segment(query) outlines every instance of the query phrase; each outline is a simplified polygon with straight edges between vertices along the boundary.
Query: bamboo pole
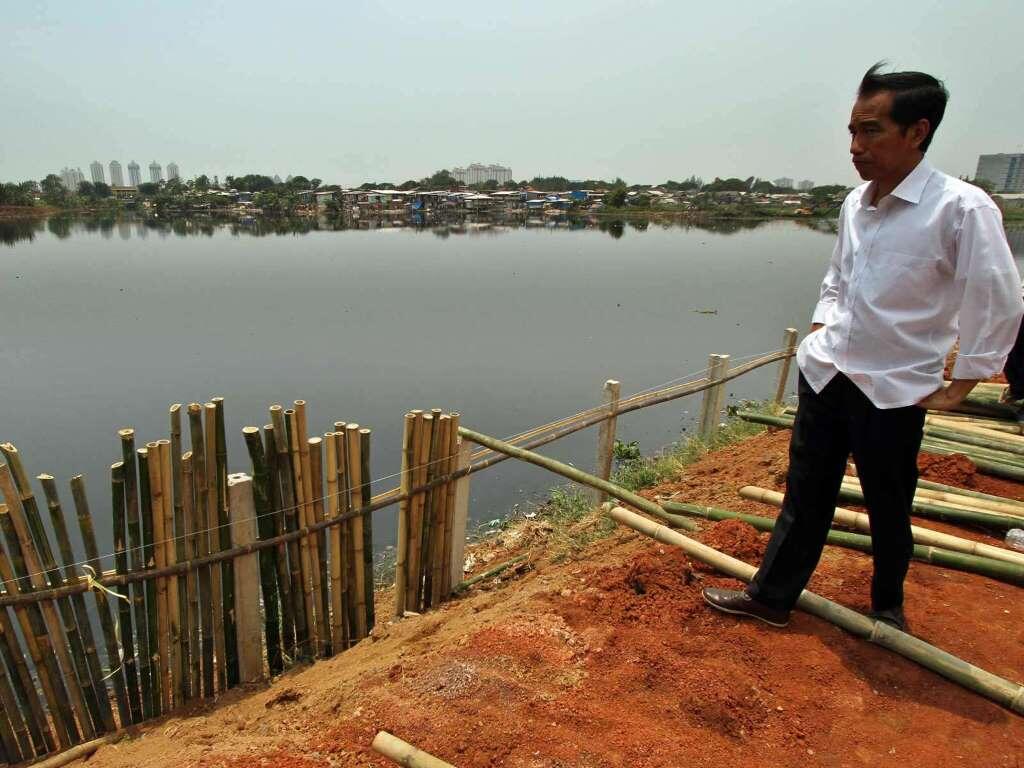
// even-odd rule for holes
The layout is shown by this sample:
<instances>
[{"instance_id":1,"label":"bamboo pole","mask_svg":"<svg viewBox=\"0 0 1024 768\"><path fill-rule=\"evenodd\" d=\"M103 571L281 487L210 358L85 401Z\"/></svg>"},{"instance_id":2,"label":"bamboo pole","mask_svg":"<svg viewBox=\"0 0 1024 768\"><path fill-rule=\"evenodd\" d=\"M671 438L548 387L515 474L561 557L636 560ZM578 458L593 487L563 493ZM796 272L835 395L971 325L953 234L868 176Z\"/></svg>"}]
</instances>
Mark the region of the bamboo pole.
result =
<instances>
[{"instance_id":1,"label":"bamboo pole","mask_svg":"<svg viewBox=\"0 0 1024 768\"><path fill-rule=\"evenodd\" d=\"M787 328L784 333L783 344L783 349L789 354L780 361L779 372L775 393L773 401L776 405L780 405L784 402L785 396L785 390L788 382L792 361L795 356L797 347L798 331L794 328Z\"/></svg>"},{"instance_id":2,"label":"bamboo pole","mask_svg":"<svg viewBox=\"0 0 1024 768\"><path fill-rule=\"evenodd\" d=\"M318 654L325 658L331 655L329 612L329 583L327 570L326 545L321 531L312 534L311 543L315 546L316 556L314 563L314 596L318 598L316 609L318 616ZM319 522L325 519L323 499L323 476L322 437L311 437L306 441L312 504L311 522Z\"/></svg>"},{"instance_id":3,"label":"bamboo pole","mask_svg":"<svg viewBox=\"0 0 1024 768\"><path fill-rule=\"evenodd\" d=\"M350 584L350 592L354 594L353 604L355 613L354 630L353 636L356 641L366 637L368 632L366 596L366 573L364 555L364 539L363 516L359 514L351 519L351 533L352 545L349 551L354 572L354 579ZM361 511L364 506L360 489L363 483L362 474L361 445L358 424L347 424L345 432L346 440L347 473L353 511Z\"/></svg>"},{"instance_id":4,"label":"bamboo pole","mask_svg":"<svg viewBox=\"0 0 1024 768\"><path fill-rule=\"evenodd\" d=\"M602 405L608 410L609 418L600 423L597 444L597 454L594 474L606 480L610 479L613 460L617 425L616 410L621 396L621 385L619 381L610 379L605 382L602 392ZM603 492L591 489L590 493L592 502L596 506L607 500Z\"/></svg>"},{"instance_id":5,"label":"bamboo pole","mask_svg":"<svg viewBox=\"0 0 1024 768\"><path fill-rule=\"evenodd\" d=\"M421 537L423 509L425 495L421 491L408 499L409 507L409 535L407 558L407 590L405 604L405 610L419 611L419 597L420 591L419 576ZM411 453L411 484L413 488L421 486L425 477L425 468L424 445L429 445L429 430L431 425L432 417L428 420L422 410L417 409L412 411L414 428Z\"/></svg>"},{"instance_id":6,"label":"bamboo pole","mask_svg":"<svg viewBox=\"0 0 1024 768\"><path fill-rule=\"evenodd\" d=\"M1023 435L1021 424L1015 420L1011 421L974 416L943 411L929 410L925 420L932 419L943 423L984 428L984 429L1017 436Z\"/></svg>"},{"instance_id":7,"label":"bamboo pole","mask_svg":"<svg viewBox=\"0 0 1024 768\"><path fill-rule=\"evenodd\" d=\"M10 700L5 691L0 703L8 716L14 736L23 759L28 760L35 755L43 755L56 749L43 708L25 660L25 655L17 643L17 637L6 608L1 608L0 613L0 672L10 671L7 683L10 688Z\"/></svg>"},{"instance_id":8,"label":"bamboo pole","mask_svg":"<svg viewBox=\"0 0 1024 768\"><path fill-rule=\"evenodd\" d=\"M923 488L916 488L914 500L923 503L940 503L944 505L968 511L992 512L1019 517L1022 526L1024 526L1024 509L1014 505L987 501L951 493ZM862 489L858 477L844 476L843 481L843 486L848 486L858 491Z\"/></svg>"},{"instance_id":9,"label":"bamboo pole","mask_svg":"<svg viewBox=\"0 0 1024 768\"><path fill-rule=\"evenodd\" d=\"M272 676L283 671L279 624L280 618L277 581L276 550L268 548L259 551L259 573L265 619L264 632L269 670ZM253 467L252 488L254 511L259 538L265 539L273 536L273 521L274 511L271 500L270 478L259 428L248 426L243 428L243 434Z\"/></svg>"},{"instance_id":10,"label":"bamboo pole","mask_svg":"<svg viewBox=\"0 0 1024 768\"><path fill-rule=\"evenodd\" d=\"M456 531L454 521L456 502L456 482L450 480L445 486L445 507L442 561L442 598L446 598L451 594L453 587L456 582L452 577L452 570L451 565L454 546L453 537ZM458 467L458 429L461 417L458 412L449 413L450 421L444 475L451 475ZM463 530L459 535L465 535Z\"/></svg>"},{"instance_id":11,"label":"bamboo pole","mask_svg":"<svg viewBox=\"0 0 1024 768\"><path fill-rule=\"evenodd\" d=\"M987 426L947 418L928 415L925 420L926 427L938 427L987 438L997 441L1005 441L1010 444L1017 445L1024 445L1024 438L1017 429L1010 425Z\"/></svg>"},{"instance_id":12,"label":"bamboo pole","mask_svg":"<svg viewBox=\"0 0 1024 768\"><path fill-rule=\"evenodd\" d=\"M337 653L345 649L342 632L342 616L341 555L340 540L338 536L340 525L327 530L330 553L330 597L331 601L330 620L330 632L332 651ZM327 515L329 519L337 519L340 510L338 486L338 463L336 441L337 432L329 432L324 435L326 454Z\"/></svg>"},{"instance_id":13,"label":"bamboo pole","mask_svg":"<svg viewBox=\"0 0 1024 768\"><path fill-rule=\"evenodd\" d=\"M8 675L6 666L7 656L6 652L0 652L0 743L6 762L13 763L31 759L35 754L21 707L16 698L12 680ZM0 624L0 649L5 648L6 638L2 638L4 627Z\"/></svg>"},{"instance_id":14,"label":"bamboo pole","mask_svg":"<svg viewBox=\"0 0 1024 768\"><path fill-rule=\"evenodd\" d=\"M147 652L149 675L142 680L145 684L148 678L148 687L143 693L143 702L144 714L147 718L158 716L162 713L161 671L160 663L158 605L156 586L156 578L150 577L143 581L145 589ZM139 470L139 486L140 516L142 528L143 556L146 571L150 571L156 568L152 506L152 494L149 465L150 461L148 446L136 451ZM154 456L154 461L159 457Z\"/></svg>"},{"instance_id":15,"label":"bamboo pole","mask_svg":"<svg viewBox=\"0 0 1024 768\"><path fill-rule=\"evenodd\" d=\"M999 502L1003 502L1012 504L1024 509L1024 502L1016 499L981 492L970 489L961 488L954 486L923 479L918 479L918 488L941 491L969 498Z\"/></svg>"},{"instance_id":16,"label":"bamboo pole","mask_svg":"<svg viewBox=\"0 0 1024 768\"><path fill-rule=\"evenodd\" d=\"M349 550L351 542L350 526L347 520L332 527L332 558L335 546L338 555L337 574L340 586L338 603L342 612L336 618L337 630L340 634L341 642L340 650L347 649L351 644L353 633L351 602L352 596L349 591L349 577L350 563ZM338 514L342 516L352 513L352 497L349 489L345 429L345 422L335 422L335 431L333 435L336 463L336 483L338 491ZM335 630L332 624L332 637Z\"/></svg>"},{"instance_id":17,"label":"bamboo pole","mask_svg":"<svg viewBox=\"0 0 1024 768\"><path fill-rule=\"evenodd\" d=\"M142 572L145 567L142 532L140 521L139 483L136 465L136 451L134 441L134 429L123 428L117 431L121 443L124 484L125 510L129 561L126 566L133 572ZM129 586L129 592L134 622L133 630L138 643L137 657L133 666L137 669L138 689L128 691L134 723L152 715L149 695L150 687L150 653L148 640L145 583L138 582ZM127 655L137 653L134 642L124 644L123 650Z\"/></svg>"},{"instance_id":18,"label":"bamboo pole","mask_svg":"<svg viewBox=\"0 0 1024 768\"><path fill-rule=\"evenodd\" d=\"M409 768L454 768L454 766L427 753L385 731L379 731L372 743L372 749L402 766Z\"/></svg>"},{"instance_id":19,"label":"bamboo pole","mask_svg":"<svg viewBox=\"0 0 1024 768\"><path fill-rule=\"evenodd\" d=\"M172 549L174 562L186 561L187 534L184 517L182 444L181 431L181 403L171 404L169 411L170 433L169 443L172 509L174 538ZM188 611L189 606L188 583L187 578L176 578L173 583L177 586L174 601L177 606L177 645L176 656L177 681L176 694L179 704L191 698L190 677L191 665L189 639L191 635Z\"/></svg>"},{"instance_id":20,"label":"bamboo pole","mask_svg":"<svg viewBox=\"0 0 1024 768\"><path fill-rule=\"evenodd\" d=\"M274 442L277 459L278 476L283 508L283 527L286 532L293 533L301 528L297 522L297 500L293 480L293 474L286 421L282 407L278 405L273 405L269 408L272 421ZM300 542L296 539L290 539L287 545L290 576L290 593L294 617L295 639L294 647L296 656L304 654L307 650L308 634L305 609L306 598L302 580Z\"/></svg>"},{"instance_id":21,"label":"bamboo pole","mask_svg":"<svg viewBox=\"0 0 1024 768\"><path fill-rule=\"evenodd\" d=\"M363 567L365 572L364 597L366 604L366 621L368 634L375 625L375 609L374 598L375 594L372 514L364 512L361 518L363 525ZM371 429L363 427L359 431L360 449L361 509L366 509L372 502L372 494L370 461L371 441Z\"/></svg>"},{"instance_id":22,"label":"bamboo pole","mask_svg":"<svg viewBox=\"0 0 1024 768\"><path fill-rule=\"evenodd\" d=\"M64 597L49 607L55 619L50 630L60 647L66 653L69 663L64 670L73 706L80 720L83 733L88 739L104 727L97 693L89 672L85 649L70 600ZM24 527L23 534L18 522L18 510L14 510L15 522L27 560L37 562L34 571L38 571L38 582L33 579L33 587L37 589L59 587L62 582L30 483L17 449L12 443L3 443L0 448L7 461L21 503L20 510ZM61 637L67 642L71 652L66 651Z\"/></svg>"},{"instance_id":23,"label":"bamboo pole","mask_svg":"<svg viewBox=\"0 0 1024 768\"><path fill-rule=\"evenodd\" d=\"M77 628L85 659L75 658L76 670L83 685L83 691L97 730L112 731L116 727L89 617L84 596L80 594L58 602L69 607L70 611L62 610L62 617L67 628L73 622ZM71 546L63 511L53 476L41 473L37 478L43 488L52 528L58 545L64 570L63 574L54 573L49 580L51 585L75 581L78 577L75 571L75 557ZM115 676L114 690L121 722L131 722L131 714L127 700L124 679ZM115 490L122 494L120 498L123 513L123 476L112 478L115 482L120 479L120 485ZM72 643L72 654L77 653L76 646ZM46 553L52 565L52 553ZM130 623L130 605L125 605L129 612ZM68 612L73 613L73 618L68 616ZM123 548L123 532L121 543ZM86 681L89 685L86 691Z\"/></svg>"},{"instance_id":24,"label":"bamboo pole","mask_svg":"<svg viewBox=\"0 0 1024 768\"><path fill-rule=\"evenodd\" d=\"M305 475L307 467L303 466L302 453L298 443L303 439L299 431L295 409L286 409L285 412L297 509L296 513L299 529L307 529L310 523L309 507L307 494L310 488ZM306 643L302 649L304 655L315 656L318 645L318 638L316 622L316 606L318 601L314 599L313 584L313 560L308 532L299 542L299 554L301 559L302 591L304 612L306 623Z\"/></svg>"},{"instance_id":25,"label":"bamboo pole","mask_svg":"<svg viewBox=\"0 0 1024 768\"><path fill-rule=\"evenodd\" d=\"M466 539L465 533L469 514L470 483L469 476L465 475L454 482L455 494L453 510L452 551L450 561L450 582L453 586L458 584L462 581L465 561L464 554ZM471 465L472 446L469 441L457 440L457 471L461 472Z\"/></svg>"},{"instance_id":26,"label":"bamboo pole","mask_svg":"<svg viewBox=\"0 0 1024 768\"><path fill-rule=\"evenodd\" d=\"M190 569L184 578L187 604L187 618L188 664L183 666L187 671L187 690L184 695L188 699L200 698L202 691L202 676L201 663L202 657L198 578L197 569ZM182 475L183 513L186 560L194 560L199 554L198 529L195 506L195 480L194 453L190 449L181 456Z\"/></svg>"},{"instance_id":27,"label":"bamboo pole","mask_svg":"<svg viewBox=\"0 0 1024 768\"><path fill-rule=\"evenodd\" d=\"M78 760L86 760L102 746L117 742L126 735L122 729L84 743L79 744L51 757L32 764L32 768L62 768Z\"/></svg>"},{"instance_id":28,"label":"bamboo pole","mask_svg":"<svg viewBox=\"0 0 1024 768\"><path fill-rule=\"evenodd\" d=\"M952 569L981 575L1015 584L1024 584L1024 565L1011 563L922 544L914 544L912 555L913 559ZM673 502L666 502L662 505L668 512L679 515L699 516L711 520L740 520L762 531L773 531L776 519L739 513L724 509ZM852 549L871 554L872 548L871 536L843 531L830 530L825 541L830 545Z\"/></svg>"},{"instance_id":29,"label":"bamboo pole","mask_svg":"<svg viewBox=\"0 0 1024 768\"><path fill-rule=\"evenodd\" d=\"M927 435L972 446L995 450L1024 457L1024 441L1014 441L1013 439L986 435L979 435L972 431L942 426L925 426L924 433Z\"/></svg>"},{"instance_id":30,"label":"bamboo pole","mask_svg":"<svg viewBox=\"0 0 1024 768\"><path fill-rule=\"evenodd\" d=\"M23 605L15 605L14 611L52 719L58 746L66 748L78 741L78 733L74 726L74 717L67 705L67 696L39 604L34 602ZM0 546L0 580L6 583L8 595L15 596L32 592L31 585L25 575L25 569L16 532L12 523L8 504L0 502L0 528L7 543L7 552ZM49 718L41 711L36 714L49 752L55 748L49 729ZM30 697L35 691L35 683L29 678L26 689ZM13 627L9 627L5 612L5 634L15 637ZM6 465L2 465L0 474L6 473Z\"/></svg>"},{"instance_id":31,"label":"bamboo pole","mask_svg":"<svg viewBox=\"0 0 1024 768\"><path fill-rule=\"evenodd\" d=\"M445 549L443 538L445 527L444 517L447 500L447 486L440 486L433 491L430 539L429 577L430 581L430 605L435 607L441 602L443 585L443 560ZM447 452L450 439L450 417L446 414L441 414L438 418L434 453L432 457L432 467L436 477L447 474Z\"/></svg>"},{"instance_id":32,"label":"bamboo pole","mask_svg":"<svg viewBox=\"0 0 1024 768\"><path fill-rule=\"evenodd\" d=\"M147 454L147 465L149 473L150 513L152 519L153 545L153 564L157 570L167 567L166 554L167 535L165 531L163 494L164 490L162 475L164 462L158 441L151 441L146 444ZM156 654L154 658L156 670L155 674L159 680L159 712L167 712L173 706L172 701L173 696L170 678L170 667L167 577L162 576L155 579L156 585L155 607L156 611Z\"/></svg>"},{"instance_id":33,"label":"bamboo pole","mask_svg":"<svg viewBox=\"0 0 1024 768\"><path fill-rule=\"evenodd\" d=\"M188 405L195 503L196 557L203 557L211 552L210 539L211 535L210 522L212 515L209 506L210 496L207 453L203 422L204 407L194 401ZM207 565L197 568L199 600L199 621L201 629L200 647L201 663L201 696L207 699L215 695L214 647L213 620L215 608L211 567Z\"/></svg>"},{"instance_id":34,"label":"bamboo pole","mask_svg":"<svg viewBox=\"0 0 1024 768\"><path fill-rule=\"evenodd\" d=\"M218 522L220 534L220 549L225 550L232 548L232 533L230 523L230 512L227 501L227 451L224 397L214 397L210 399L215 406L217 490L218 498ZM233 560L228 559L221 562L223 594L223 612L224 642L227 653L225 658L227 685L232 688L240 681L237 654L237 632L235 618Z\"/></svg>"},{"instance_id":35,"label":"bamboo pole","mask_svg":"<svg viewBox=\"0 0 1024 768\"><path fill-rule=\"evenodd\" d=\"M834 624L854 634L895 652L948 679L1020 714L1024 714L1024 687L989 673L919 639L900 631L881 621L875 621L804 589L797 604L799 608ZM711 548L666 527L620 507L615 507L608 513L616 522L629 527L659 542L679 547L692 557L716 568L729 576L749 582L755 573L754 567Z\"/></svg>"},{"instance_id":36,"label":"bamboo pole","mask_svg":"<svg viewBox=\"0 0 1024 768\"><path fill-rule=\"evenodd\" d=\"M78 682L75 678L75 666L70 657L61 620L52 600L39 603L43 631L50 639L50 646L60 667L53 665L55 691L66 690L62 703L69 702L71 710L68 714L67 730L73 741L79 740L79 732L73 720L77 716L82 732L92 734L93 730L88 709ZM23 572L18 575L27 581L29 592L47 588L42 566L31 536L21 496L18 492L8 465L0 465L0 489L9 508L8 520L13 526L14 536L8 543L14 557L16 572L20 561Z\"/></svg>"},{"instance_id":37,"label":"bamboo pole","mask_svg":"<svg viewBox=\"0 0 1024 768\"><path fill-rule=\"evenodd\" d=\"M957 552L1013 563L1024 567L1024 554L992 545L981 543L915 525L911 525L911 529L914 542ZM870 519L867 514L836 507L834 521L839 525L870 533ZM741 497L781 507L784 499L784 494L767 489L754 486L745 486L738 491Z\"/></svg>"},{"instance_id":38,"label":"bamboo pole","mask_svg":"<svg viewBox=\"0 0 1024 768\"><path fill-rule=\"evenodd\" d=\"M221 532L223 496L219 485L217 451L217 408L215 403L208 402L204 404L204 438L206 473L206 526L209 532L210 553L221 552ZM216 694L222 694L228 689L224 616L226 611L224 599L224 573L222 564L218 564L211 568L212 619L211 623L215 663L214 668Z\"/></svg>"},{"instance_id":39,"label":"bamboo pole","mask_svg":"<svg viewBox=\"0 0 1024 768\"><path fill-rule=\"evenodd\" d=\"M167 603L168 648L169 656L168 663L171 687L166 698L171 708L176 707L182 703L183 660L181 656L182 630L180 620L181 612L179 584L182 580L176 572L167 578ZM171 454L171 441L167 439L158 440L162 465L161 470L161 480L163 484L162 505L163 503L165 544L164 554L166 566L172 566L177 563L177 543L179 539L179 532L176 526L176 519L174 492L174 466Z\"/></svg>"},{"instance_id":40,"label":"bamboo pole","mask_svg":"<svg viewBox=\"0 0 1024 768\"><path fill-rule=\"evenodd\" d=\"M257 554L251 553L234 559L235 593L235 619L238 630L236 647L233 654L229 651L229 658L236 657L240 682L252 682L263 678L263 660L261 635L259 563ZM228 499L231 512L232 539L242 545L257 542L257 521L251 477L243 473L228 475Z\"/></svg>"},{"instance_id":41,"label":"bamboo pole","mask_svg":"<svg viewBox=\"0 0 1024 768\"><path fill-rule=\"evenodd\" d=\"M708 371L708 378L711 383L711 387L706 389L703 397L700 426L700 435L704 440L708 439L717 427L722 404L722 398L724 379L728 372L729 355L713 354L709 356Z\"/></svg>"},{"instance_id":42,"label":"bamboo pole","mask_svg":"<svg viewBox=\"0 0 1024 768\"><path fill-rule=\"evenodd\" d=\"M302 400L294 400L294 422L299 461L302 469L303 507L304 525L308 526L316 523L316 498L323 495L314 491L306 412L306 402ZM321 614L323 605L319 545L319 533L311 533L307 538L308 543L309 563L308 577L311 582L311 598L313 606L313 630L310 651L313 655L321 655L323 643L323 623Z\"/></svg>"},{"instance_id":43,"label":"bamboo pole","mask_svg":"<svg viewBox=\"0 0 1024 768\"><path fill-rule=\"evenodd\" d=\"M281 543L275 546L273 560L276 571L276 580L280 601L281 629L281 653L282 669L285 658L293 658L295 651L295 615L291 597L287 544ZM273 423L264 425L263 452L266 463L270 496L271 514L268 519L268 538L275 538L283 532L283 517L281 494L277 463L278 459L275 447Z\"/></svg>"},{"instance_id":44,"label":"bamboo pole","mask_svg":"<svg viewBox=\"0 0 1024 768\"><path fill-rule=\"evenodd\" d=\"M397 620L403 617L406 609L408 575L407 571L410 521L409 516L410 501L407 499L399 503L396 527L395 605L394 616ZM402 464L400 479L400 490L406 494L412 486L411 471L413 464L412 448L415 422L415 414L409 412L404 415L401 457Z\"/></svg>"},{"instance_id":45,"label":"bamboo pole","mask_svg":"<svg viewBox=\"0 0 1024 768\"><path fill-rule=\"evenodd\" d=\"M415 569L411 571L412 584L415 596L409 607L417 612L422 610L425 602L425 587L423 573L428 554L424 545L425 533L429 528L429 518L430 490L420 494L415 500L414 525L411 534L414 540L413 561ZM419 451L417 458L417 485L423 485L430 481L430 463L435 425L435 419L433 413L423 413L422 418Z\"/></svg>"},{"instance_id":46,"label":"bamboo pole","mask_svg":"<svg viewBox=\"0 0 1024 768\"><path fill-rule=\"evenodd\" d=\"M922 517L942 520L957 523L969 523L989 527L1007 529L1020 525L1020 517L979 510L969 510L940 503L919 501L915 499L912 503L912 514ZM842 501L859 504L866 504L862 491L847 485L842 485L837 498Z\"/></svg>"}]
</instances>

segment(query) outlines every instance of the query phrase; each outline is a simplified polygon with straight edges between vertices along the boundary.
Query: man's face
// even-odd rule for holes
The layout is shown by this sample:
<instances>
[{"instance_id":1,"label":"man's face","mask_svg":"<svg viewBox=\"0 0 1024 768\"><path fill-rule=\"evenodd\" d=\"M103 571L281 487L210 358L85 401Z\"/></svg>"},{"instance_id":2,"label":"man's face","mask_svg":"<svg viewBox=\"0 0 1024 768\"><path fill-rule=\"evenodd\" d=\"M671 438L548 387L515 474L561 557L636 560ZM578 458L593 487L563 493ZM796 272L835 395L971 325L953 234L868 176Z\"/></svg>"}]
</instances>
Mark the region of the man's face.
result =
<instances>
[{"instance_id":1,"label":"man's face","mask_svg":"<svg viewBox=\"0 0 1024 768\"><path fill-rule=\"evenodd\" d=\"M851 138L850 150L853 162L861 178L868 181L898 175L911 169L920 159L920 144L927 134L928 122L923 120L904 129L891 119L892 92L882 91L872 95L858 99L853 106L849 127Z\"/></svg>"}]
</instances>

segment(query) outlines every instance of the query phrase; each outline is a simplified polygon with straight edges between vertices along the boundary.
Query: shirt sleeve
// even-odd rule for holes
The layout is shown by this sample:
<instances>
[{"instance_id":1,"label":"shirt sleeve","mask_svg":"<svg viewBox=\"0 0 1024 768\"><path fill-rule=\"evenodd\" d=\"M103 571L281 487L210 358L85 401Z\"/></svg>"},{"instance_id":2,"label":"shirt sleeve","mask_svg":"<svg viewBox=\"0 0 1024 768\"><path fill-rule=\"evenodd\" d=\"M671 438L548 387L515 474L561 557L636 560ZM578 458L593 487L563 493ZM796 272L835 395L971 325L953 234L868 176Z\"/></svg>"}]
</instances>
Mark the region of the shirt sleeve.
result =
<instances>
[{"instance_id":1,"label":"shirt sleeve","mask_svg":"<svg viewBox=\"0 0 1024 768\"><path fill-rule=\"evenodd\" d=\"M1021 279L1006 239L999 210L989 206L980 206L967 211L959 236L955 279L964 286L959 316L959 353L951 374L954 379L985 379L998 373L1003 369L1007 355L1013 347L1024 311L1024 303L1021 296Z\"/></svg>"},{"instance_id":2,"label":"shirt sleeve","mask_svg":"<svg viewBox=\"0 0 1024 768\"><path fill-rule=\"evenodd\" d=\"M812 324L826 324L828 313L837 300L841 270L842 256L842 247L844 239L846 205L844 201L839 218L839 229L831 259L822 284L818 301L812 316Z\"/></svg>"}]
</instances>

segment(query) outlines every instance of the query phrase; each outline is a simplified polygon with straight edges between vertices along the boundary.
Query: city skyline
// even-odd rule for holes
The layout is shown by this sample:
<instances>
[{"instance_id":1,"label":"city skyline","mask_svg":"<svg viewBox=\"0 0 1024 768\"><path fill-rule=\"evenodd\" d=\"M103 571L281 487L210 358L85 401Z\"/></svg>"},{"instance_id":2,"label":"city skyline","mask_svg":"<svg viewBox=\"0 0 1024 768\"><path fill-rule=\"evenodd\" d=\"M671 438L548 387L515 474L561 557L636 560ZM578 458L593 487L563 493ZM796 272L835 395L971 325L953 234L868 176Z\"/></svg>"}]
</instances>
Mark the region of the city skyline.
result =
<instances>
[{"instance_id":1,"label":"city skyline","mask_svg":"<svg viewBox=\"0 0 1024 768\"><path fill-rule=\"evenodd\" d=\"M312 2L301 15L274 4L204 4L194 0L158 7L93 8L39 0L8 8L0 67L20 75L0 82L0 100L18 107L19 120L5 121L0 142L0 167L7 178L39 178L57 158L125 157L151 146L213 177L278 168L316 169L316 175L343 185L376 179L423 178L453 161L498 157L522 178L558 173L574 178L615 178L650 183L690 176L791 176L854 185L846 127L858 81L872 63L887 58L896 69L926 70L944 79L952 93L948 111L928 156L935 166L953 175L973 175L978 154L1023 152L1024 102L1018 99L1020 64L1016 34L1024 23L1024 4L992 0L982 13L948 0L890 3L866 0L856 15L831 5L739 3L736 7L570 0L542 13L514 3L483 12L479 5L457 0L429 8ZM73 55L77 41L116 34L120 45L96 48L85 58ZM182 31L159 47L148 45L153 33L170 28ZM209 88L211 70L224 74L233 86ZM428 83L408 75L426 67L435 74ZM117 71L118 89L98 87ZM278 51L275 57L252 56L259 49ZM552 72L537 77L538 61Z\"/></svg>"}]
</instances>

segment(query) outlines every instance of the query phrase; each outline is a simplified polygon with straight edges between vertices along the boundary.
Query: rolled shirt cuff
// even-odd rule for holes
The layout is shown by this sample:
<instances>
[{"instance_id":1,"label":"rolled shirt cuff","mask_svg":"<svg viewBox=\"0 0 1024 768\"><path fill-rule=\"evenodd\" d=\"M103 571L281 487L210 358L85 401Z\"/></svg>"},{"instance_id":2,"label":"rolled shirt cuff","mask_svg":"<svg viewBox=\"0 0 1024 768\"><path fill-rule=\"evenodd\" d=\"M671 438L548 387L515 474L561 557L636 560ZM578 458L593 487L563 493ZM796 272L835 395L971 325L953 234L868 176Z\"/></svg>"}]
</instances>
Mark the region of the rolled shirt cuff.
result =
<instances>
[{"instance_id":1,"label":"rolled shirt cuff","mask_svg":"<svg viewBox=\"0 0 1024 768\"><path fill-rule=\"evenodd\" d=\"M952 379L984 380L1001 372L1005 364L1006 356L996 357L986 353L979 355L958 355L952 370Z\"/></svg>"},{"instance_id":2,"label":"rolled shirt cuff","mask_svg":"<svg viewBox=\"0 0 1024 768\"><path fill-rule=\"evenodd\" d=\"M835 301L829 301L827 302L819 302L816 306L812 318L812 324L826 324L828 314L832 306L834 306Z\"/></svg>"}]
</instances>

